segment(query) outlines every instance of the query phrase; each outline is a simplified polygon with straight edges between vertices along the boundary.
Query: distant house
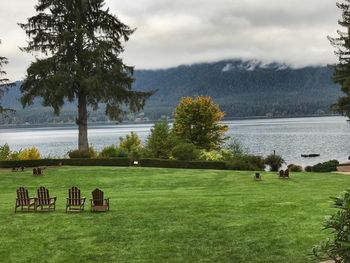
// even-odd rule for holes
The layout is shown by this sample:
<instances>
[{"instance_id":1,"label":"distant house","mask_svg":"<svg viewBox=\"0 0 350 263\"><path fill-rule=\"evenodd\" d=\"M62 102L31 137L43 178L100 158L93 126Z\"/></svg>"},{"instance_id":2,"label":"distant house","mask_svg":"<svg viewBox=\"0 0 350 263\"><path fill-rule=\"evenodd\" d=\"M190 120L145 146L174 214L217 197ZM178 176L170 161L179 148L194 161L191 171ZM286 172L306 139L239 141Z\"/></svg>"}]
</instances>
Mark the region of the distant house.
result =
<instances>
[{"instance_id":1,"label":"distant house","mask_svg":"<svg viewBox=\"0 0 350 263\"><path fill-rule=\"evenodd\" d=\"M350 162L346 162L346 163L341 164L337 166L337 171L340 172L350 172Z\"/></svg>"}]
</instances>

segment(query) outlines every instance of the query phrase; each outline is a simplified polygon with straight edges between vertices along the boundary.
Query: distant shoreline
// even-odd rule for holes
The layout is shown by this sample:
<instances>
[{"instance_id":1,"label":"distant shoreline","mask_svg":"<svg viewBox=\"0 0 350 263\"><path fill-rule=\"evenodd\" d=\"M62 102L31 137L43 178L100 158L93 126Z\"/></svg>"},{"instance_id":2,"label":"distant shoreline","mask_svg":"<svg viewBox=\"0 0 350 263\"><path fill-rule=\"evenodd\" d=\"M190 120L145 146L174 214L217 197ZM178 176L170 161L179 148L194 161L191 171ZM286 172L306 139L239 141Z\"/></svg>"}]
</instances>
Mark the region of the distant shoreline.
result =
<instances>
[{"instance_id":1,"label":"distant shoreline","mask_svg":"<svg viewBox=\"0 0 350 263\"><path fill-rule=\"evenodd\" d=\"M284 119L312 118L333 117L342 117L342 115L336 114L326 114L322 115L313 115L291 116L279 116L271 117L261 116L239 117L228 117L223 119L224 123L226 121L253 120ZM53 128L55 127L59 128L70 127L74 127L77 125L74 123L48 123L46 124L27 124L5 125L0 125L0 129L26 128L40 128L49 127ZM129 125L152 124L156 123L158 121L148 121L124 121L120 123L111 121L109 122L89 122L88 124L90 127L115 125L116 126ZM170 124L174 119L169 119Z\"/></svg>"}]
</instances>

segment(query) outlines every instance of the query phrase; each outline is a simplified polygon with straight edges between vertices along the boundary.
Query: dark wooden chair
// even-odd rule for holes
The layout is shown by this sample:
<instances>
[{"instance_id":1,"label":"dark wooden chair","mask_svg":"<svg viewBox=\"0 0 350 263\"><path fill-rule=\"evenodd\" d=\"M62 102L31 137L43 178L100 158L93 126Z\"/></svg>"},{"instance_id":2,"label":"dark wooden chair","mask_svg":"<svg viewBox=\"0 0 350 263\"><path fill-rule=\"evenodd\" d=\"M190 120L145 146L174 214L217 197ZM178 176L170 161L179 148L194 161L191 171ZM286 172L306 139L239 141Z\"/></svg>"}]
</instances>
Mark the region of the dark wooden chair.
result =
<instances>
[{"instance_id":1,"label":"dark wooden chair","mask_svg":"<svg viewBox=\"0 0 350 263\"><path fill-rule=\"evenodd\" d=\"M81 197L81 193L79 188L75 187L72 187L72 188L68 190L68 195L66 205L66 212L71 211L84 211L84 206L86 198L85 197Z\"/></svg>"},{"instance_id":2,"label":"dark wooden chair","mask_svg":"<svg viewBox=\"0 0 350 263\"><path fill-rule=\"evenodd\" d=\"M104 192L99 189L94 189L96 190L92 191L92 199L90 199L91 205L91 211L109 211L109 198L104 198Z\"/></svg>"},{"instance_id":3,"label":"dark wooden chair","mask_svg":"<svg viewBox=\"0 0 350 263\"><path fill-rule=\"evenodd\" d=\"M43 174L43 169L40 167L36 168L33 168L33 176L42 176Z\"/></svg>"},{"instance_id":4,"label":"dark wooden chair","mask_svg":"<svg viewBox=\"0 0 350 263\"><path fill-rule=\"evenodd\" d=\"M279 174L279 178L284 178L284 170L280 170Z\"/></svg>"},{"instance_id":5,"label":"dark wooden chair","mask_svg":"<svg viewBox=\"0 0 350 263\"><path fill-rule=\"evenodd\" d=\"M50 197L48 189L47 189L44 187L40 187L37 191L36 208L38 209L40 206L40 210L45 211L55 211L56 197Z\"/></svg>"},{"instance_id":6,"label":"dark wooden chair","mask_svg":"<svg viewBox=\"0 0 350 263\"><path fill-rule=\"evenodd\" d=\"M257 181L261 181L262 179L262 177L260 173L255 173L254 179Z\"/></svg>"},{"instance_id":7,"label":"dark wooden chair","mask_svg":"<svg viewBox=\"0 0 350 263\"><path fill-rule=\"evenodd\" d=\"M15 213L17 212L17 208L21 207L21 211L32 211L36 211L36 198L30 198L27 189L23 187L19 187L21 188L17 189L17 195L15 209ZM25 207L25 210L24 209Z\"/></svg>"},{"instance_id":8,"label":"dark wooden chair","mask_svg":"<svg viewBox=\"0 0 350 263\"><path fill-rule=\"evenodd\" d=\"M289 179L289 169L286 169L284 172L284 177L285 179Z\"/></svg>"}]
</instances>

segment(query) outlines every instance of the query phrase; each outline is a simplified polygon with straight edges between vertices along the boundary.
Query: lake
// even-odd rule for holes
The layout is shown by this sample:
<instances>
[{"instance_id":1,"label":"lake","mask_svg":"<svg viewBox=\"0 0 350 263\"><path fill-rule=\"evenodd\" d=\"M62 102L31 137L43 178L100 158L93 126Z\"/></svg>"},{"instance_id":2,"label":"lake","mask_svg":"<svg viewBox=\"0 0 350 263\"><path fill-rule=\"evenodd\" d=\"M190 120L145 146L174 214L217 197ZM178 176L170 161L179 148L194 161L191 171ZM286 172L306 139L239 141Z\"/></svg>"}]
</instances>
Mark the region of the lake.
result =
<instances>
[{"instance_id":1,"label":"lake","mask_svg":"<svg viewBox=\"0 0 350 263\"><path fill-rule=\"evenodd\" d=\"M271 153L275 150L277 154L282 155L286 162L304 165L314 164L318 162L332 159L336 159L342 162L347 161L350 154L350 125L346 122L346 118L337 116L331 117L303 118L267 119L225 121L229 128L228 135L238 139L251 153L265 156ZM0 129L0 144L8 143L13 150L18 150L29 147L34 146L38 147L42 155L55 157L64 155L70 150L77 148L77 138L78 134L77 127L70 127L15 128L6 128ZM136 132L144 141L151 130L152 124L128 124L126 125L110 125L90 126L89 131L89 136L90 144L98 150L107 145L115 144L119 141L119 137L124 136L132 131ZM322 156L315 158L302 158L301 154L317 153Z\"/></svg>"}]
</instances>

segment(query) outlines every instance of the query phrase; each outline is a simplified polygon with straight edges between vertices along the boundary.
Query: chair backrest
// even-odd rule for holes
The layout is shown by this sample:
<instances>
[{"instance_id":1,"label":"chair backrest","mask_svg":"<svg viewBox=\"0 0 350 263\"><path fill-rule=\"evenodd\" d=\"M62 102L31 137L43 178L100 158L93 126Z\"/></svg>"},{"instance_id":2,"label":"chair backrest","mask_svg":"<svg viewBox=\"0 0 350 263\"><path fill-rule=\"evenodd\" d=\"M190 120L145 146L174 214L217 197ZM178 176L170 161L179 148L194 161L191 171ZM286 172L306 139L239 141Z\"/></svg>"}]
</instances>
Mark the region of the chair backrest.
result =
<instances>
[{"instance_id":1,"label":"chair backrest","mask_svg":"<svg viewBox=\"0 0 350 263\"><path fill-rule=\"evenodd\" d=\"M17 197L19 205L29 205L30 202L29 197L28 190L23 187L19 187L21 188L17 189Z\"/></svg>"},{"instance_id":2,"label":"chair backrest","mask_svg":"<svg viewBox=\"0 0 350 263\"><path fill-rule=\"evenodd\" d=\"M284 173L284 177L287 177L288 179L289 175L289 170L287 168Z\"/></svg>"},{"instance_id":3,"label":"chair backrest","mask_svg":"<svg viewBox=\"0 0 350 263\"><path fill-rule=\"evenodd\" d=\"M50 198L48 189L47 189L44 187L39 187L38 191L37 189L37 194L38 200L37 200L39 205L49 205L50 203Z\"/></svg>"},{"instance_id":4,"label":"chair backrest","mask_svg":"<svg viewBox=\"0 0 350 263\"><path fill-rule=\"evenodd\" d=\"M38 173L37 174L37 169L35 168L33 168L33 175L37 175Z\"/></svg>"},{"instance_id":5,"label":"chair backrest","mask_svg":"<svg viewBox=\"0 0 350 263\"><path fill-rule=\"evenodd\" d=\"M81 193L79 188L73 186L73 187L68 190L68 204L71 205L81 205Z\"/></svg>"},{"instance_id":6,"label":"chair backrest","mask_svg":"<svg viewBox=\"0 0 350 263\"><path fill-rule=\"evenodd\" d=\"M279 175L279 177L284 177L284 171L282 170L280 170Z\"/></svg>"},{"instance_id":7,"label":"chair backrest","mask_svg":"<svg viewBox=\"0 0 350 263\"><path fill-rule=\"evenodd\" d=\"M104 202L104 195L103 191L100 191L102 190L96 188L96 189L92 191L92 197L94 205L98 206L102 206Z\"/></svg>"}]
</instances>

